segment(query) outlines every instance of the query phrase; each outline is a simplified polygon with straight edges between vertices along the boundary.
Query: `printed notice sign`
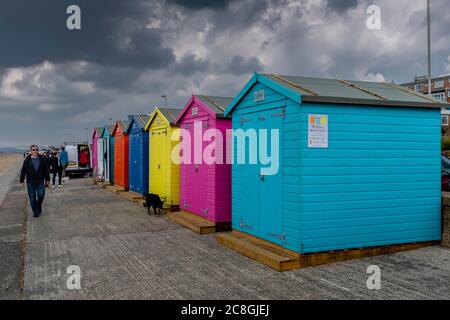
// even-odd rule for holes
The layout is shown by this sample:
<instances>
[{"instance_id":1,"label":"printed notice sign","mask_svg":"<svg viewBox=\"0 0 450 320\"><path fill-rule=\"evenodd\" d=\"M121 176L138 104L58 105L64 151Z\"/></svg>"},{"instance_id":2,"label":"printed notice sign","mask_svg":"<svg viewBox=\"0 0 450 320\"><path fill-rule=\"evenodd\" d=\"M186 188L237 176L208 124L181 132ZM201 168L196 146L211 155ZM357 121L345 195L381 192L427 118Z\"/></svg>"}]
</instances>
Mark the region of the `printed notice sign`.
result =
<instances>
[{"instance_id":1,"label":"printed notice sign","mask_svg":"<svg viewBox=\"0 0 450 320\"><path fill-rule=\"evenodd\" d=\"M328 148L328 115L322 115L308 114L308 148Z\"/></svg>"}]
</instances>

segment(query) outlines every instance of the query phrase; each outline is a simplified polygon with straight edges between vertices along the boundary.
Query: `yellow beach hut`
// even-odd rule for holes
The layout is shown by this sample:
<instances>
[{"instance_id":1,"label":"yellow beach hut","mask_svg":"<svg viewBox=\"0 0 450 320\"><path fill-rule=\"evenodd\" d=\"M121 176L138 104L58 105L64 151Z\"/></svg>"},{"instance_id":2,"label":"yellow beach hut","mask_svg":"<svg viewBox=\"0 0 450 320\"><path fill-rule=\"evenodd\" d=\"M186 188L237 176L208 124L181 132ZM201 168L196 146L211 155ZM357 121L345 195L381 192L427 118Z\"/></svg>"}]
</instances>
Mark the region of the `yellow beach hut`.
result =
<instances>
[{"instance_id":1,"label":"yellow beach hut","mask_svg":"<svg viewBox=\"0 0 450 320\"><path fill-rule=\"evenodd\" d=\"M177 210L179 207L180 168L178 163L172 161L172 151L179 143L179 129L175 122L182 109L162 108L156 107L144 129L149 132L149 152L151 156L149 158L149 193L156 194L164 201L164 207L170 207L171 211Z\"/></svg>"}]
</instances>

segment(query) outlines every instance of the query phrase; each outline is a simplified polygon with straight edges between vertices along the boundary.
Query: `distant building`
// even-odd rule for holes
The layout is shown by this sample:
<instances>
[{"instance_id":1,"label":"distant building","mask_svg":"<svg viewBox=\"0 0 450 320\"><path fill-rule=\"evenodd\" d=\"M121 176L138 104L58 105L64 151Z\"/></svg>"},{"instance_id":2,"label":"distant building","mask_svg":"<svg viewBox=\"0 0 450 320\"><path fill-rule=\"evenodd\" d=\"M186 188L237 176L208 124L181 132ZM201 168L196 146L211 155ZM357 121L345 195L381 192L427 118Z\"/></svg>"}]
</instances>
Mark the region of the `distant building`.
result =
<instances>
[{"instance_id":1,"label":"distant building","mask_svg":"<svg viewBox=\"0 0 450 320\"><path fill-rule=\"evenodd\" d=\"M431 94L434 99L450 103L450 73L449 75L445 75L434 78L431 79ZM405 83L400 85L423 94L428 94L428 76L421 76L415 78L413 82ZM442 134L446 137L450 137L450 129L449 124L450 110L442 109Z\"/></svg>"},{"instance_id":2,"label":"distant building","mask_svg":"<svg viewBox=\"0 0 450 320\"><path fill-rule=\"evenodd\" d=\"M441 76L434 78L432 78L431 83L431 93L433 97L438 100L446 102L450 102L450 74L448 75ZM413 82L405 83L401 85L417 92L425 94L428 94L428 80L427 76L422 76L420 77L416 77Z\"/></svg>"},{"instance_id":3,"label":"distant building","mask_svg":"<svg viewBox=\"0 0 450 320\"><path fill-rule=\"evenodd\" d=\"M446 109L442 109L441 114L441 129L443 137L447 138L450 137L450 129L449 124L450 110Z\"/></svg>"}]
</instances>

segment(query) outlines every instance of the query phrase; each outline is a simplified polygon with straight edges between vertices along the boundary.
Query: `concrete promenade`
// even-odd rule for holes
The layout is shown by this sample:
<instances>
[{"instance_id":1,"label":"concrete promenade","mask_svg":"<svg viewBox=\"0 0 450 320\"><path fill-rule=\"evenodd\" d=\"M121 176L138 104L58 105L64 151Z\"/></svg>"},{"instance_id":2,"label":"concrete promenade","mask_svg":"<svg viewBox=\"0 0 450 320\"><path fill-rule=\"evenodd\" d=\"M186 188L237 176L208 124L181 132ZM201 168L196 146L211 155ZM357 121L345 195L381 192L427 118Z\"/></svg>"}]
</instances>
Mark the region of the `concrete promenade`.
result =
<instances>
[{"instance_id":1,"label":"concrete promenade","mask_svg":"<svg viewBox=\"0 0 450 320\"><path fill-rule=\"evenodd\" d=\"M0 299L279 299L450 299L450 249L439 246L395 254L279 273L217 244L214 235L198 235L170 221L165 217L148 216L145 209L137 204L129 202L93 185L91 179L72 179L61 189L47 190L42 216L36 219L31 215L25 191L18 186L17 166L4 173L17 180L8 183L8 191L0 208ZM369 290L365 284L369 276L366 272L369 265L378 265L381 269L381 290ZM79 266L81 273L81 290L70 290L67 286L67 268L72 265Z\"/></svg>"}]
</instances>

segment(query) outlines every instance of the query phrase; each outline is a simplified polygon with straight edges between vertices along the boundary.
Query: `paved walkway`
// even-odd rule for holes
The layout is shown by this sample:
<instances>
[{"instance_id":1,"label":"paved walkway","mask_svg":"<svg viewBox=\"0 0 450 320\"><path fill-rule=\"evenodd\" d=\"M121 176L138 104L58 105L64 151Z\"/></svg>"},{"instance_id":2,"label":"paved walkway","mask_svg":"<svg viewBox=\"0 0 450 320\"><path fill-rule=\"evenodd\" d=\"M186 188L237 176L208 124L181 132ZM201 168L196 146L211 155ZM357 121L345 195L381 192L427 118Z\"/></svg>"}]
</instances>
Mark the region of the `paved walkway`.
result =
<instances>
[{"instance_id":1,"label":"paved walkway","mask_svg":"<svg viewBox=\"0 0 450 320\"><path fill-rule=\"evenodd\" d=\"M22 296L23 263L24 253L23 248L25 233L25 214L27 202L26 196L24 196L23 191L18 185L18 172L21 166L21 161L0 175L0 299L20 299ZM11 182L16 178L14 184Z\"/></svg>"},{"instance_id":2,"label":"paved walkway","mask_svg":"<svg viewBox=\"0 0 450 320\"><path fill-rule=\"evenodd\" d=\"M2 281L9 284L10 288L0 287L0 298L51 299L450 299L450 250L439 246L401 253L279 273L217 244L214 235L198 235L162 217L147 216L145 209L92 185L90 179L69 180L62 190L48 190L42 216L36 219L31 217L24 191L13 187L0 211L1 266L9 254L11 267L1 272ZM367 267L374 264L381 268L382 290L369 290L366 285L367 277ZM79 266L81 273L81 290L71 290L67 289L67 268L71 265ZM22 267L21 252L25 253ZM10 230L9 239L5 230ZM6 242L9 249L3 249Z\"/></svg>"},{"instance_id":3,"label":"paved walkway","mask_svg":"<svg viewBox=\"0 0 450 320\"><path fill-rule=\"evenodd\" d=\"M8 192L11 186L12 181L13 181L16 176L22 165L22 160L18 160L16 164L14 164L7 170L0 173L0 204L1 204L5 196ZM0 161L2 161L1 157L0 156Z\"/></svg>"}]
</instances>

